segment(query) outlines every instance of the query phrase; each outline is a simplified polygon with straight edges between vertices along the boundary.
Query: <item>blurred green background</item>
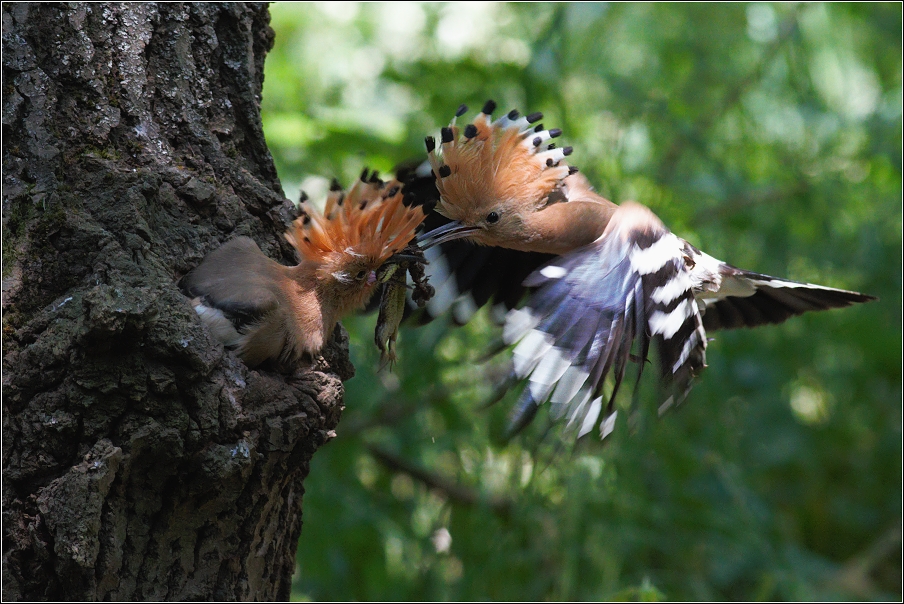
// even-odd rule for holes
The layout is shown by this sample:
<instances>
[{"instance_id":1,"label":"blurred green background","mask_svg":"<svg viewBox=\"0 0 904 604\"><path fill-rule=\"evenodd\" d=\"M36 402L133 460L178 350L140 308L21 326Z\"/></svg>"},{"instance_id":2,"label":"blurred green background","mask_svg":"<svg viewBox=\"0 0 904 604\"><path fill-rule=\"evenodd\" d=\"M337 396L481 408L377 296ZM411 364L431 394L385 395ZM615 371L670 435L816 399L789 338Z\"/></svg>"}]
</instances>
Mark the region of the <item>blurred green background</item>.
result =
<instances>
[{"instance_id":1,"label":"blurred green background","mask_svg":"<svg viewBox=\"0 0 904 604\"><path fill-rule=\"evenodd\" d=\"M378 373L372 315L346 321L358 376L349 382L339 436L315 456L304 499L304 521L293 598L317 600L794 600L901 599L902 33L900 4L558 4L278 3L270 6L277 43L265 62L264 127L286 194L295 199L301 186L316 199L334 176L350 184L365 165L388 173L397 162L423 156L423 138L446 124L462 101L475 113L488 97L503 110L544 111L547 127L559 126L575 152L571 159L603 194L617 202L633 198L651 207L672 230L716 257L750 270L875 294L880 302L797 318L779 326L711 334L707 369L683 407L656 421L654 397L646 397L637 424L621 423L603 445L590 436L577 446L548 433L543 410L529 433L506 445L494 438L513 401L482 410L502 361L476 362L499 331L483 312L462 330L442 322L403 330L395 372Z\"/></svg>"}]
</instances>

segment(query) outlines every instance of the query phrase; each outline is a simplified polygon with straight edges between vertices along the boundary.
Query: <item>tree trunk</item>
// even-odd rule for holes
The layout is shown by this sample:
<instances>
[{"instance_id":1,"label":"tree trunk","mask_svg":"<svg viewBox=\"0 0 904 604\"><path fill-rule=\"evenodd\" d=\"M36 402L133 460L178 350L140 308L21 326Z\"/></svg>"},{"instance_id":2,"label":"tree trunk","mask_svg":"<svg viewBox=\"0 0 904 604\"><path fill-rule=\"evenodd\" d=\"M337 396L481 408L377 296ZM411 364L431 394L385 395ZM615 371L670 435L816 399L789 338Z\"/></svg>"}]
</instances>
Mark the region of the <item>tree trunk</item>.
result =
<instances>
[{"instance_id":1,"label":"tree trunk","mask_svg":"<svg viewBox=\"0 0 904 604\"><path fill-rule=\"evenodd\" d=\"M333 435L342 407L342 383L352 373L341 328L315 367L289 377L249 370L210 336L174 283L207 253L232 236L251 235L270 256L289 263L295 254L281 236L292 205L284 198L262 132L259 110L264 58L274 39L266 7L216 4L11 4L2 7L3 47L3 596L4 600L287 600L301 523L302 484L313 452Z\"/></svg>"}]
</instances>

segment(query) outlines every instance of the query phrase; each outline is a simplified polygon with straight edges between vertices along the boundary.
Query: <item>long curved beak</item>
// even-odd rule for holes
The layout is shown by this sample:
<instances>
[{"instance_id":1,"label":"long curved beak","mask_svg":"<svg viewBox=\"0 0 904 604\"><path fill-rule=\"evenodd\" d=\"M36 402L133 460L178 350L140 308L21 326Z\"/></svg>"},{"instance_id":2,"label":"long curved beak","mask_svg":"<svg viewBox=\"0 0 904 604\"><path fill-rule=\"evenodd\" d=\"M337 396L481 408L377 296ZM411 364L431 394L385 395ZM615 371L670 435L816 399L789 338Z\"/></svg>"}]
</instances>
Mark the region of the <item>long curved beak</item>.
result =
<instances>
[{"instance_id":1,"label":"long curved beak","mask_svg":"<svg viewBox=\"0 0 904 604\"><path fill-rule=\"evenodd\" d=\"M418 246L422 249L426 249L442 243L467 237L474 232L479 231L481 227L477 226L468 226L463 224L458 221L452 221L433 230L427 233L422 234L417 237Z\"/></svg>"}]
</instances>

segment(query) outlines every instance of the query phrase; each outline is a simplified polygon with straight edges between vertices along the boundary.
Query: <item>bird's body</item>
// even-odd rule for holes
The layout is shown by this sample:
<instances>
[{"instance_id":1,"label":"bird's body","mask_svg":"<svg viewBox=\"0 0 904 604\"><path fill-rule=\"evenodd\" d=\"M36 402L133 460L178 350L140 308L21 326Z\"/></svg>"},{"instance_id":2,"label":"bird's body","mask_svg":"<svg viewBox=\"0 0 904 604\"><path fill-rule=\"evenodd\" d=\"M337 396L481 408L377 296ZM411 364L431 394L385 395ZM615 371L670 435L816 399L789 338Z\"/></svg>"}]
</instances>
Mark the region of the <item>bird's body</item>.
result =
<instances>
[{"instance_id":1,"label":"bird's body","mask_svg":"<svg viewBox=\"0 0 904 604\"><path fill-rule=\"evenodd\" d=\"M246 237L239 237L228 242L207 256L202 264L182 284L190 292L206 292L192 299L193 307L215 336L226 345L235 348L239 356L251 367L271 358L290 363L305 354L313 354L320 350L338 319L348 311L344 307L353 301L330 295L317 278L317 264L305 262L293 267L284 266L265 256L254 241ZM364 283L358 291L360 295L369 297L373 284Z\"/></svg>"},{"instance_id":2,"label":"bird's body","mask_svg":"<svg viewBox=\"0 0 904 604\"><path fill-rule=\"evenodd\" d=\"M295 266L284 266L267 257L250 238L240 237L228 242L207 256L180 284L198 314L217 339L235 350L248 365L255 366L269 359L289 364L320 351L338 321L350 312L362 308L374 293L377 283L376 271L393 255L406 246L423 217L422 208L405 206L399 183L384 183L373 177L368 180L366 172L347 195L334 185L322 214L303 200L300 216L285 236L298 251L301 262Z\"/></svg>"},{"instance_id":3,"label":"bird's body","mask_svg":"<svg viewBox=\"0 0 904 604\"><path fill-rule=\"evenodd\" d=\"M636 203L615 204L595 193L585 178L563 161L572 148L558 149L546 142L561 132L531 126L541 117L539 113L522 118L514 111L495 121L489 121L495 104L489 101L473 123L460 130L454 122L442 131L438 154L433 138L427 138L427 148L440 199L436 209L452 221L418 239L426 248L465 237L478 244L553 255L552 260L528 276L523 285L533 289L523 308L510 311L502 336L507 344L514 344L512 381L528 380L512 422L516 429L531 420L539 405L549 401L556 415L565 415L582 435L598 425L604 436L613 426L613 403L630 359L646 359L651 342L659 349L661 379L670 391L666 404L682 400L694 377L705 367L706 329L731 328L780 322L806 311L840 307L873 299L863 294L785 280L739 269L709 256L670 232L650 210ZM602 393L608 375L614 378L607 396ZM434 284L440 292L445 284L437 279Z\"/></svg>"}]
</instances>

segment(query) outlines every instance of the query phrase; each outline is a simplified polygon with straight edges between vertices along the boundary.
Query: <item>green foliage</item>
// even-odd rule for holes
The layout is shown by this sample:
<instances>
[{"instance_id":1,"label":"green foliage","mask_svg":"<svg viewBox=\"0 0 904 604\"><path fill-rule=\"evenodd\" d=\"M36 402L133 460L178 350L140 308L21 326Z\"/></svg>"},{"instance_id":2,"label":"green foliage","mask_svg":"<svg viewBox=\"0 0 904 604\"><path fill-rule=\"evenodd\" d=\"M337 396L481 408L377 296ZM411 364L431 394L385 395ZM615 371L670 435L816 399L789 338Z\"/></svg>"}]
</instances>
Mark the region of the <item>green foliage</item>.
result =
<instances>
[{"instance_id":1,"label":"green foliage","mask_svg":"<svg viewBox=\"0 0 904 604\"><path fill-rule=\"evenodd\" d=\"M505 360L477 361L499 333L485 313L460 330L441 322L403 330L396 372L378 374L372 315L347 321L357 376L347 384L346 408L337 439L315 457L307 488L294 597L319 600L740 600L901 599L901 202L902 120L901 7L896 4L373 4L272 5L276 44L266 63L263 124L287 194L294 197L302 184L315 197L331 176L349 183L365 165L387 172L398 162L423 156L423 137L446 123L462 101L476 111L488 97L506 108L545 112L544 124L561 127L575 163L610 199L643 201L677 233L719 258L760 272L876 294L881 301L855 308L812 314L773 327L712 334L707 370L683 407L656 421L654 396L647 392L637 422L621 422L608 442L562 443L543 416L527 434L506 445L496 439L512 399L482 410Z\"/></svg>"}]
</instances>

